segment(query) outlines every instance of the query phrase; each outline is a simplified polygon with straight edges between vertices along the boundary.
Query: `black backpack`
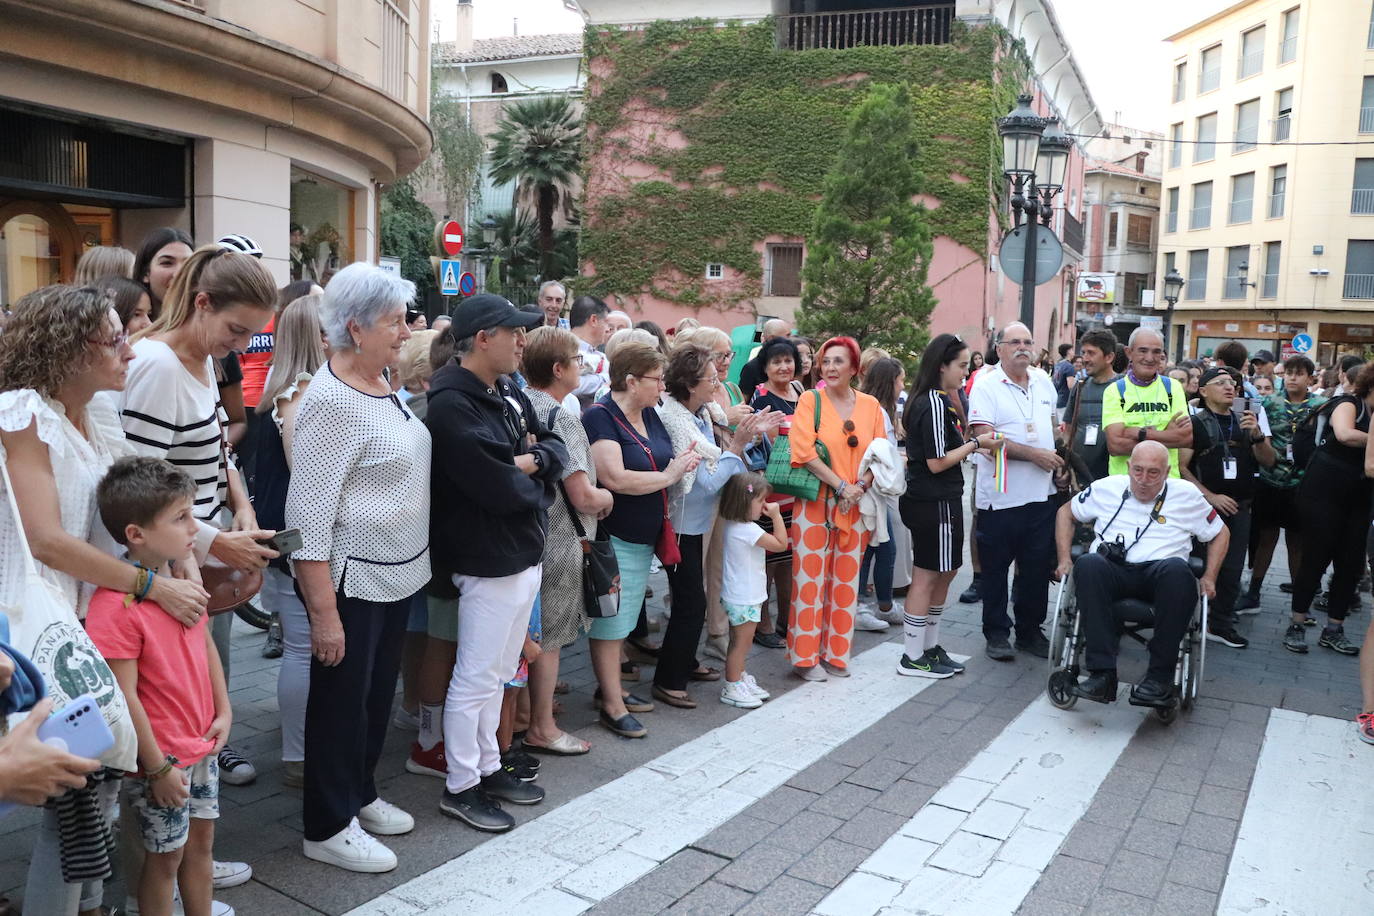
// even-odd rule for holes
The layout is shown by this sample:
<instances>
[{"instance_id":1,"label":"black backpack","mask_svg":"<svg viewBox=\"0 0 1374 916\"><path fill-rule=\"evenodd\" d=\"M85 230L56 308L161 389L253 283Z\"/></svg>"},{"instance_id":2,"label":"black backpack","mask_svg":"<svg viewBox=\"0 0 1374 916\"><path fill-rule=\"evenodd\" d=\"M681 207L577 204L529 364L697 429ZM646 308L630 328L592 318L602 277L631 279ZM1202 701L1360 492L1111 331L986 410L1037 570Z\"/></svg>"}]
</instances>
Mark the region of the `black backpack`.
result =
<instances>
[{"instance_id":1,"label":"black backpack","mask_svg":"<svg viewBox=\"0 0 1374 916\"><path fill-rule=\"evenodd\" d=\"M1310 412L1295 429L1291 443L1293 458L1293 467L1300 471L1305 470L1318 450L1329 440L1331 414L1338 404L1343 402L1339 399L1332 399L1316 410ZM1358 405L1359 416L1363 416L1365 408L1362 401Z\"/></svg>"}]
</instances>

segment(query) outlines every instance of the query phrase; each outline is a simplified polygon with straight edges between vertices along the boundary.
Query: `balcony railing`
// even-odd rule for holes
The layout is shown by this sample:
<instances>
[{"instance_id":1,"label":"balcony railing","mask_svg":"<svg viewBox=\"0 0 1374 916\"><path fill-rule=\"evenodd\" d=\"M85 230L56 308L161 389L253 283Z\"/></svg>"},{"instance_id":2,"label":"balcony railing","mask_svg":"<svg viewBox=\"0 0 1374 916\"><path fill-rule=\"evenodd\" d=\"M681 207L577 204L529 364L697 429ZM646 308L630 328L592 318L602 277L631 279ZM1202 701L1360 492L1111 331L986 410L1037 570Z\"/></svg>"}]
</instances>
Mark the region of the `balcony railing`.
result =
<instances>
[{"instance_id":1,"label":"balcony railing","mask_svg":"<svg viewBox=\"0 0 1374 916\"><path fill-rule=\"evenodd\" d=\"M1221 68L1219 65L1200 71L1198 78L1198 90L1199 94L1211 91L1219 88L1221 77Z\"/></svg>"},{"instance_id":2,"label":"balcony railing","mask_svg":"<svg viewBox=\"0 0 1374 916\"><path fill-rule=\"evenodd\" d=\"M1374 133L1374 107L1363 107L1360 109L1359 122L1359 133L1363 134Z\"/></svg>"},{"instance_id":3,"label":"balcony railing","mask_svg":"<svg viewBox=\"0 0 1374 916\"><path fill-rule=\"evenodd\" d=\"M1238 78L1244 78L1259 73L1262 68L1263 54L1263 50L1257 50L1243 55L1240 57L1238 65Z\"/></svg>"},{"instance_id":4,"label":"balcony railing","mask_svg":"<svg viewBox=\"0 0 1374 916\"><path fill-rule=\"evenodd\" d=\"M1166 232L1171 233L1176 232L1178 227L1178 210L1170 210L1166 216Z\"/></svg>"},{"instance_id":5,"label":"balcony railing","mask_svg":"<svg viewBox=\"0 0 1374 916\"><path fill-rule=\"evenodd\" d=\"M1189 277L1186 281L1184 298L1190 300L1201 300L1205 298L1206 292L1206 275L1199 277Z\"/></svg>"},{"instance_id":6,"label":"balcony railing","mask_svg":"<svg viewBox=\"0 0 1374 916\"><path fill-rule=\"evenodd\" d=\"M1276 298L1278 286L1278 274L1264 274L1262 277L1261 289L1260 298Z\"/></svg>"},{"instance_id":7,"label":"balcony railing","mask_svg":"<svg viewBox=\"0 0 1374 916\"><path fill-rule=\"evenodd\" d=\"M932 6L783 15L776 17L779 47L792 50L839 49L869 46L941 45L949 43L951 26L954 19L955 3L946 3Z\"/></svg>"},{"instance_id":8,"label":"balcony railing","mask_svg":"<svg viewBox=\"0 0 1374 916\"><path fill-rule=\"evenodd\" d=\"M1239 275L1225 276L1224 279L1222 299L1241 299L1246 298L1246 286Z\"/></svg>"},{"instance_id":9,"label":"balcony railing","mask_svg":"<svg viewBox=\"0 0 1374 916\"><path fill-rule=\"evenodd\" d=\"M1352 191L1351 214L1374 214L1374 189L1369 189L1357 188Z\"/></svg>"},{"instance_id":10,"label":"balcony railing","mask_svg":"<svg viewBox=\"0 0 1374 916\"><path fill-rule=\"evenodd\" d=\"M1282 40L1280 44L1279 53L1279 63L1285 63L1296 59L1297 40L1297 36L1292 36Z\"/></svg>"},{"instance_id":11,"label":"balcony railing","mask_svg":"<svg viewBox=\"0 0 1374 916\"><path fill-rule=\"evenodd\" d=\"M1210 205L1206 207L1196 208L1190 209L1189 230L1210 228L1210 222L1211 210Z\"/></svg>"},{"instance_id":12,"label":"balcony railing","mask_svg":"<svg viewBox=\"0 0 1374 916\"><path fill-rule=\"evenodd\" d=\"M1374 274L1346 274L1344 278L1343 298L1352 299L1374 299Z\"/></svg>"},{"instance_id":13,"label":"balcony railing","mask_svg":"<svg viewBox=\"0 0 1374 916\"><path fill-rule=\"evenodd\" d=\"M1273 142L1280 142L1285 141L1289 138L1291 131L1291 117L1288 115L1283 115L1271 121L1273 130L1272 136Z\"/></svg>"},{"instance_id":14,"label":"balcony railing","mask_svg":"<svg viewBox=\"0 0 1374 916\"><path fill-rule=\"evenodd\" d=\"M1284 217L1286 193L1276 193L1269 196L1268 219L1280 218Z\"/></svg>"},{"instance_id":15,"label":"balcony railing","mask_svg":"<svg viewBox=\"0 0 1374 916\"><path fill-rule=\"evenodd\" d=\"M1249 222L1252 220L1253 204L1253 198L1234 199L1230 204L1228 216L1228 223L1233 224Z\"/></svg>"}]
</instances>

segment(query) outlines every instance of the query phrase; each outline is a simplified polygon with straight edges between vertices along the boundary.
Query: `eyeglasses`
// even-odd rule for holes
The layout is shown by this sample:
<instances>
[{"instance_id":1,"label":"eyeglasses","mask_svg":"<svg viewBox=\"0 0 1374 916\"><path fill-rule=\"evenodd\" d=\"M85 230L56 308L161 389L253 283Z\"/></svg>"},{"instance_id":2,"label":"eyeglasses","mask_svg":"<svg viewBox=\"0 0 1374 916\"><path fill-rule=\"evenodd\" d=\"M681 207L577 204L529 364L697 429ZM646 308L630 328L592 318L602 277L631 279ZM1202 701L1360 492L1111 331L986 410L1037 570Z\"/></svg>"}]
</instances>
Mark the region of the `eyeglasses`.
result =
<instances>
[{"instance_id":1,"label":"eyeglasses","mask_svg":"<svg viewBox=\"0 0 1374 916\"><path fill-rule=\"evenodd\" d=\"M718 362L729 362L733 360L734 352L732 351L718 352L712 352L712 359Z\"/></svg>"},{"instance_id":2,"label":"eyeglasses","mask_svg":"<svg viewBox=\"0 0 1374 916\"><path fill-rule=\"evenodd\" d=\"M1034 345L1034 340L1030 339L1009 339L1011 338L1002 340L1002 345L1017 346L1021 346L1030 347Z\"/></svg>"},{"instance_id":3,"label":"eyeglasses","mask_svg":"<svg viewBox=\"0 0 1374 916\"><path fill-rule=\"evenodd\" d=\"M664 385L663 376L652 376L648 375L638 376L630 375L639 380L649 380L654 381L657 385L661 387Z\"/></svg>"},{"instance_id":4,"label":"eyeglasses","mask_svg":"<svg viewBox=\"0 0 1374 916\"><path fill-rule=\"evenodd\" d=\"M842 428L845 433L849 434L846 443L851 448L857 448L860 442L855 434L856 427L852 420L846 420L843 424Z\"/></svg>"},{"instance_id":5,"label":"eyeglasses","mask_svg":"<svg viewBox=\"0 0 1374 916\"><path fill-rule=\"evenodd\" d=\"M585 361L584 353L579 352L569 357L564 361L580 366L584 365Z\"/></svg>"},{"instance_id":6,"label":"eyeglasses","mask_svg":"<svg viewBox=\"0 0 1374 916\"><path fill-rule=\"evenodd\" d=\"M707 383L709 382L712 388L718 387L720 381L718 377L699 377L697 380L697 384Z\"/></svg>"},{"instance_id":7,"label":"eyeglasses","mask_svg":"<svg viewBox=\"0 0 1374 916\"><path fill-rule=\"evenodd\" d=\"M111 348L117 350L129 344L129 335L126 333L121 333L109 340L94 338L88 338L88 342Z\"/></svg>"}]
</instances>

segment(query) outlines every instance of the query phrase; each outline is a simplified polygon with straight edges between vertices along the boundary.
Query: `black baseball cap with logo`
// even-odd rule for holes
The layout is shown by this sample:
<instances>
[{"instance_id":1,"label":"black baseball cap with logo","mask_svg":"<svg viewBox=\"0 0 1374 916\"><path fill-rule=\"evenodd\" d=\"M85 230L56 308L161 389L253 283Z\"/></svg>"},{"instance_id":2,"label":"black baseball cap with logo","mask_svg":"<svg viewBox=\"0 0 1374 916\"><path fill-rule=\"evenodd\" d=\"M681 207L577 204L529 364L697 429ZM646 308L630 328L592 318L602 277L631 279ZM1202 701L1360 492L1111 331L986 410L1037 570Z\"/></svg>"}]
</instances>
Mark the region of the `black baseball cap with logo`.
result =
<instances>
[{"instance_id":1,"label":"black baseball cap with logo","mask_svg":"<svg viewBox=\"0 0 1374 916\"><path fill-rule=\"evenodd\" d=\"M520 309L502 296L491 293L481 293L462 300L454 312L451 333L458 340L475 335L479 331L495 327L505 327L533 329L544 321L543 312L532 312Z\"/></svg>"}]
</instances>

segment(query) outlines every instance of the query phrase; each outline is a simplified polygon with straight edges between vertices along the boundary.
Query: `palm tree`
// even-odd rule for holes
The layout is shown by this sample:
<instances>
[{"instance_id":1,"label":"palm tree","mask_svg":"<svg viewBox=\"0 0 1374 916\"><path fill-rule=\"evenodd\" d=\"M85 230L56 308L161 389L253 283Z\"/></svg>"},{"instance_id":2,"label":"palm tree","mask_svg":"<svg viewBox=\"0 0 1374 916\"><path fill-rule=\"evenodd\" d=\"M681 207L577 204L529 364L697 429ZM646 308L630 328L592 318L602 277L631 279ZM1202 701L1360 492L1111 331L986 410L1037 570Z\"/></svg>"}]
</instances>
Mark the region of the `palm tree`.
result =
<instances>
[{"instance_id":1,"label":"palm tree","mask_svg":"<svg viewBox=\"0 0 1374 916\"><path fill-rule=\"evenodd\" d=\"M496 130L491 134L490 177L497 184L516 183L517 195L528 191L535 199L539 241L541 276L551 276L554 244L553 216L561 198L569 193L572 184L579 174L583 130L580 118L567 98L556 96L516 102L506 108Z\"/></svg>"}]
</instances>

